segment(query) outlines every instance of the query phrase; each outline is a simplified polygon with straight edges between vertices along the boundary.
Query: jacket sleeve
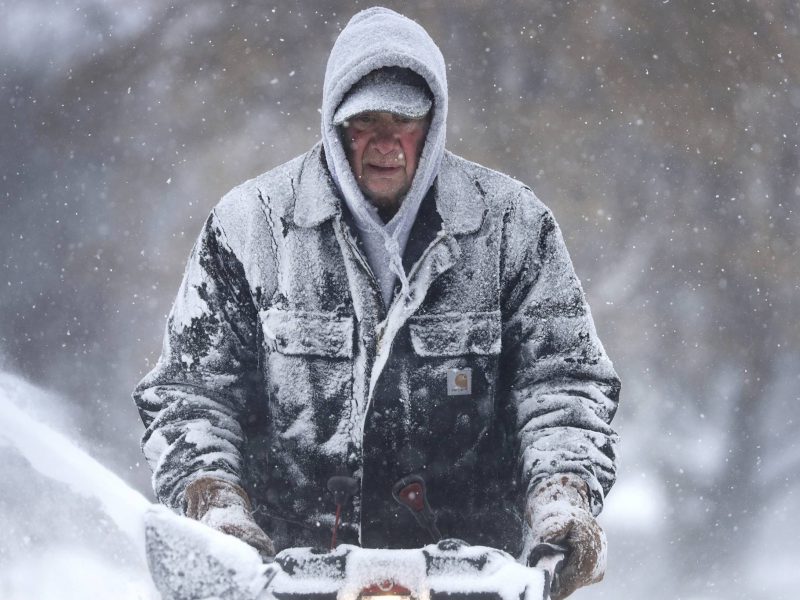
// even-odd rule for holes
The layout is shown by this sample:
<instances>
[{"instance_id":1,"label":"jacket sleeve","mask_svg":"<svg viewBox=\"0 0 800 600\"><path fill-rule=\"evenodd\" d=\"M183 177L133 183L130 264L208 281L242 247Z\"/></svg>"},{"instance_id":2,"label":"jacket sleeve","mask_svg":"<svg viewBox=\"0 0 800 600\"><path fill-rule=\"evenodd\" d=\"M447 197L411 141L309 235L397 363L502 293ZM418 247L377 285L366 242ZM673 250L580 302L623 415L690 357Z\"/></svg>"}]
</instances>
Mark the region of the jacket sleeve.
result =
<instances>
[{"instance_id":1,"label":"jacket sleeve","mask_svg":"<svg viewBox=\"0 0 800 600\"><path fill-rule=\"evenodd\" d=\"M212 211L192 251L180 289L168 319L162 352L157 365L137 386L133 395L146 429L142 441L142 448L153 473L153 485L158 499L169 506L183 510L183 491L187 484L201 475L210 475L239 484L244 439L242 421L248 396L258 384L258 319L241 264L229 245L216 213Z\"/></svg>"},{"instance_id":2,"label":"jacket sleeve","mask_svg":"<svg viewBox=\"0 0 800 600\"><path fill-rule=\"evenodd\" d=\"M503 349L502 366L509 407L515 423L522 490L529 493L540 481L561 473L574 473L587 482L590 492L591 511L596 515L601 511L605 495L614 483L617 436L610 425L618 404L620 382L599 339L579 281L575 273L560 231L551 213L526 188L505 216L505 250L502 271Z\"/></svg>"}]
</instances>

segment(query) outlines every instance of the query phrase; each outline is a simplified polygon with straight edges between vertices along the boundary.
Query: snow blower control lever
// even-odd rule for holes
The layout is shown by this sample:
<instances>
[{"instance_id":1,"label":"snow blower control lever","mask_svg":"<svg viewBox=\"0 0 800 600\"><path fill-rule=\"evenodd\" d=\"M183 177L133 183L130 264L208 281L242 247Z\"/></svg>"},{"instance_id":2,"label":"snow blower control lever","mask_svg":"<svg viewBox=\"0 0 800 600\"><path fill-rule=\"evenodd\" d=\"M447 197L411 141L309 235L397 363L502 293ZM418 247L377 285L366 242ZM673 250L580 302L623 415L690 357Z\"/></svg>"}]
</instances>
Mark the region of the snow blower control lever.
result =
<instances>
[{"instance_id":1,"label":"snow blower control lever","mask_svg":"<svg viewBox=\"0 0 800 600\"><path fill-rule=\"evenodd\" d=\"M442 536L435 524L436 519L427 499L424 479L418 475L410 475L399 480L393 487L392 494L396 501L410 510L419 525L429 532L434 542L440 541Z\"/></svg>"},{"instance_id":2,"label":"snow blower control lever","mask_svg":"<svg viewBox=\"0 0 800 600\"><path fill-rule=\"evenodd\" d=\"M328 479L327 486L328 490L333 494L336 507L336 512L331 541L331 550L336 548L337 531L340 523L342 507L359 491L359 484L358 480L352 477L344 476L333 476Z\"/></svg>"}]
</instances>

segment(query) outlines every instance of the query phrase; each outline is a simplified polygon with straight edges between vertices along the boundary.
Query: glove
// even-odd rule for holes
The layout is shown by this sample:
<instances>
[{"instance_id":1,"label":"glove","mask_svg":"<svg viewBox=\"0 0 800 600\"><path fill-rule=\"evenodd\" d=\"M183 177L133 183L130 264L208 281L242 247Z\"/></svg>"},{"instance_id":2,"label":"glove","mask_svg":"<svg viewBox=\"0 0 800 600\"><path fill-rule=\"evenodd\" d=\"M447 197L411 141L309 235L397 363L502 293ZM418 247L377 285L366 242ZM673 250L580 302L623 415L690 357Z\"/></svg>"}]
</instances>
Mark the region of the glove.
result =
<instances>
[{"instance_id":1,"label":"glove","mask_svg":"<svg viewBox=\"0 0 800 600\"><path fill-rule=\"evenodd\" d=\"M257 524L251 514L252 509L247 493L239 485L211 477L202 477L191 482L186 488L184 494L186 508L185 513L187 517L197 520L217 530L235 537L257 549L265 561L272 561L275 555L273 542Z\"/></svg>"},{"instance_id":2,"label":"glove","mask_svg":"<svg viewBox=\"0 0 800 600\"><path fill-rule=\"evenodd\" d=\"M588 484L575 474L563 474L539 483L528 497L525 514L530 530L529 548L533 548L542 543L556 544L568 549L559 574L558 589L553 590L552 600L562 600L580 587L601 581L605 573L607 541L604 533L590 511Z\"/></svg>"}]
</instances>

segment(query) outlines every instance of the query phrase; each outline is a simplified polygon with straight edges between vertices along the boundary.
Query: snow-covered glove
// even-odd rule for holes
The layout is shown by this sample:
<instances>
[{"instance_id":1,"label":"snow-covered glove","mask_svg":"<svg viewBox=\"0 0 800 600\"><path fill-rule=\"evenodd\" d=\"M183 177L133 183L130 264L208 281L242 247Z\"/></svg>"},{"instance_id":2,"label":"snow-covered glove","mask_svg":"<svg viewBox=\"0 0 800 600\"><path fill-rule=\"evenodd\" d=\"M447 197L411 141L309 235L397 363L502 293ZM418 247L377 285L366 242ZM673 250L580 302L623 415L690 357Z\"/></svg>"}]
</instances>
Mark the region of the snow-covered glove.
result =
<instances>
[{"instance_id":1,"label":"snow-covered glove","mask_svg":"<svg viewBox=\"0 0 800 600\"><path fill-rule=\"evenodd\" d=\"M605 534L590 511L588 485L578 476L571 474L562 474L539 483L528 497L525 514L532 538L527 542L530 549L542 543L556 544L567 549L566 555L559 573L559 585L552 596L552 600L562 600L579 588L602 580L605 571L607 542Z\"/></svg>"},{"instance_id":2,"label":"snow-covered glove","mask_svg":"<svg viewBox=\"0 0 800 600\"><path fill-rule=\"evenodd\" d=\"M247 494L243 488L230 482L210 477L203 477L193 481L185 488L185 515L199 521L217 530L235 537L257 549L264 560L271 561L275 554L273 542L257 524L253 518L251 505Z\"/></svg>"}]
</instances>

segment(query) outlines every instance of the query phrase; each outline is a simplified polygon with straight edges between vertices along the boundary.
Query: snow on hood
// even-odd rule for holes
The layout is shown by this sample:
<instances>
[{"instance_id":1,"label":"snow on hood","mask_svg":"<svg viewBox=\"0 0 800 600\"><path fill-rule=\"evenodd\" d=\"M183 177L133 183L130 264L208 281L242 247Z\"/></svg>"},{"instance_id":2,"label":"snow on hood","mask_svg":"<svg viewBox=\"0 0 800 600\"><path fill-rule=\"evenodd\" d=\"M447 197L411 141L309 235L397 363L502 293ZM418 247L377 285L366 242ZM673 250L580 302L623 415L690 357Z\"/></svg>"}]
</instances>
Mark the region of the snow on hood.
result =
<instances>
[{"instance_id":1,"label":"snow on hood","mask_svg":"<svg viewBox=\"0 0 800 600\"><path fill-rule=\"evenodd\" d=\"M389 9L377 7L361 11L352 18L336 40L328 60L324 82L322 108L322 137L328 168L352 214L367 249L368 257L382 288L385 302L390 297L395 275L399 276L405 291L408 283L402 265L401 256L420 204L438 174L444 152L448 98L445 61L437 45L419 24ZM413 182L397 214L385 226L362 193L351 170L333 118L336 110L351 87L370 72L383 67L404 67L416 72L425 79L433 95L433 111L431 124Z\"/></svg>"}]
</instances>

